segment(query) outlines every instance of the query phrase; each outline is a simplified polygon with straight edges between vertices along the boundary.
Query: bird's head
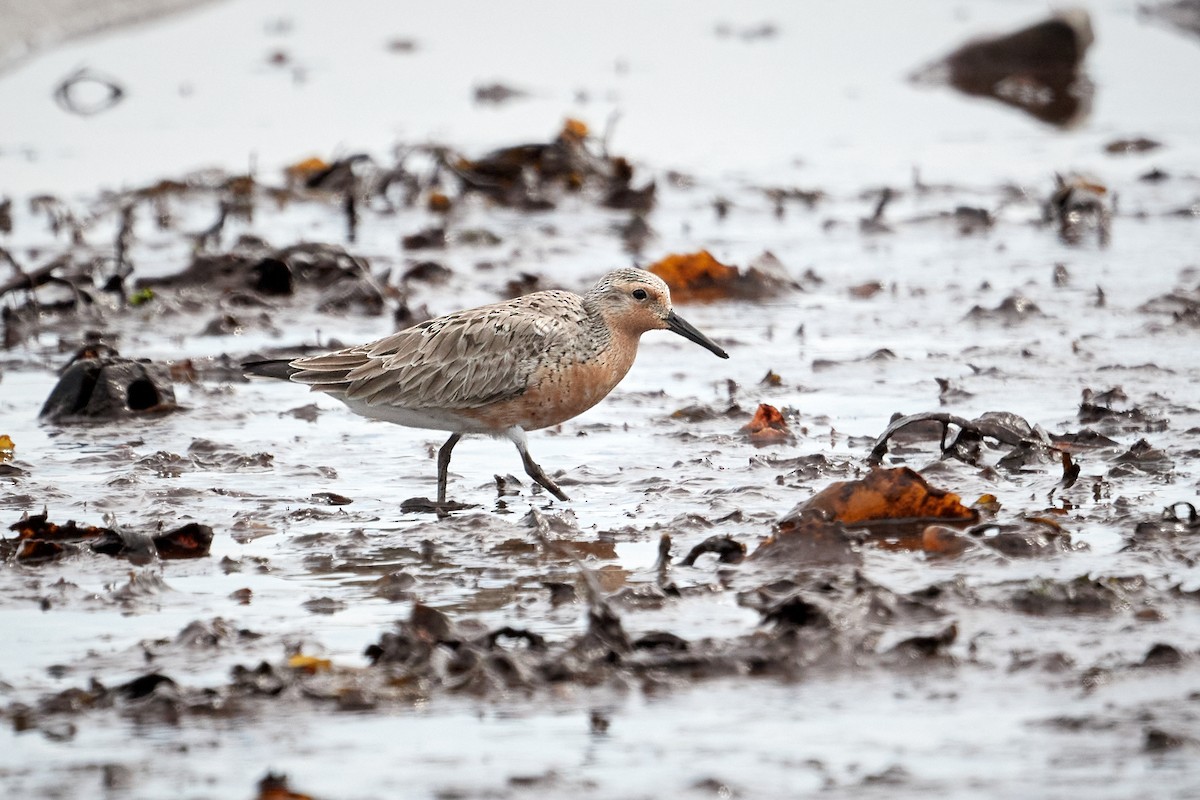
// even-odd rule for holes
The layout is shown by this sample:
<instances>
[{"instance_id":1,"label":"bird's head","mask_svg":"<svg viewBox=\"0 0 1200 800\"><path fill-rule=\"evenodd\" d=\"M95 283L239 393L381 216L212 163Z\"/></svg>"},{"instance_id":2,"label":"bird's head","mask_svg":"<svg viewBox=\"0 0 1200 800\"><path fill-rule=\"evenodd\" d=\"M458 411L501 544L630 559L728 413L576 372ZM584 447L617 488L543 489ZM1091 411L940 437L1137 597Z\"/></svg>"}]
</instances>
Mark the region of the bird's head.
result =
<instances>
[{"instance_id":1,"label":"bird's head","mask_svg":"<svg viewBox=\"0 0 1200 800\"><path fill-rule=\"evenodd\" d=\"M608 273L586 294L611 327L635 336L650 330L670 330L698 344L722 358L729 358L727 353L673 310L668 286L661 278L649 272L634 268L622 268Z\"/></svg>"}]
</instances>

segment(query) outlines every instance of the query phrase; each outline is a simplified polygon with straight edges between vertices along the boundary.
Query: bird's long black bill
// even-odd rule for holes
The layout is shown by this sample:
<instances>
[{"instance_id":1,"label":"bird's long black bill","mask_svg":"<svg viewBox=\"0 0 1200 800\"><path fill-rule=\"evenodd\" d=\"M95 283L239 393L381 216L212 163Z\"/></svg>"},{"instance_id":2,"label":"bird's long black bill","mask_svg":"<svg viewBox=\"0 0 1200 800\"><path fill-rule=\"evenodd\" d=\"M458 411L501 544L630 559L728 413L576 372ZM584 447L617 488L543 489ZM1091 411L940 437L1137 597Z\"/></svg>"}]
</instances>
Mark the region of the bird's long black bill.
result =
<instances>
[{"instance_id":1,"label":"bird's long black bill","mask_svg":"<svg viewBox=\"0 0 1200 800\"><path fill-rule=\"evenodd\" d=\"M685 320L672 311L666 319L668 329L701 346L722 358L729 358L728 354L720 347Z\"/></svg>"}]
</instances>

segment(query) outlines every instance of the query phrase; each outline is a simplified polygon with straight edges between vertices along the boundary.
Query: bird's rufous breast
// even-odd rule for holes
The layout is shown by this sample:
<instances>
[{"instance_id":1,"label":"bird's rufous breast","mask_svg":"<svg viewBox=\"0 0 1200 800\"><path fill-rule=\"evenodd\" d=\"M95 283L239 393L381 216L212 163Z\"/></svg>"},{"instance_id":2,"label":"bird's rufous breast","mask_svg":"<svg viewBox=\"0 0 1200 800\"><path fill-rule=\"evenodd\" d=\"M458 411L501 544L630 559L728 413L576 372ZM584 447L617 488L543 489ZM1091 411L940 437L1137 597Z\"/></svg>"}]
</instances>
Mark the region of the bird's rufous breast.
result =
<instances>
[{"instance_id":1,"label":"bird's rufous breast","mask_svg":"<svg viewBox=\"0 0 1200 800\"><path fill-rule=\"evenodd\" d=\"M589 357L577 360L562 358L544 361L532 372L527 390L519 396L478 409L460 411L498 431L517 426L525 430L534 430L559 424L582 413L598 403L623 379L633 362L637 349L637 337L613 336L607 347Z\"/></svg>"}]
</instances>

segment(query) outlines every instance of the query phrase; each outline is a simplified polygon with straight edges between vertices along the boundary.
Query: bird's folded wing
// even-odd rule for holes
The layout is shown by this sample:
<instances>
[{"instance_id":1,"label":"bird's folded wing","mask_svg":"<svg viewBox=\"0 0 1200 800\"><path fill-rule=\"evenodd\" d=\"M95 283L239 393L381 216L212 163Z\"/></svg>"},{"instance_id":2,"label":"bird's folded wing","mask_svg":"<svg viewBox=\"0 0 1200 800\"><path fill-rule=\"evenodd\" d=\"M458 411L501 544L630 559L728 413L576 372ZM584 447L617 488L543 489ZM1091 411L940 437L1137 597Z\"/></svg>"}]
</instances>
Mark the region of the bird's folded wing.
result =
<instances>
[{"instance_id":1,"label":"bird's folded wing","mask_svg":"<svg viewBox=\"0 0 1200 800\"><path fill-rule=\"evenodd\" d=\"M324 355L299 359L291 363L299 370L291 379L349 400L359 400L373 406L391 405L406 408L474 408L523 394L539 362L579 321L500 304L492 307L448 315L399 332L372 343Z\"/></svg>"}]
</instances>

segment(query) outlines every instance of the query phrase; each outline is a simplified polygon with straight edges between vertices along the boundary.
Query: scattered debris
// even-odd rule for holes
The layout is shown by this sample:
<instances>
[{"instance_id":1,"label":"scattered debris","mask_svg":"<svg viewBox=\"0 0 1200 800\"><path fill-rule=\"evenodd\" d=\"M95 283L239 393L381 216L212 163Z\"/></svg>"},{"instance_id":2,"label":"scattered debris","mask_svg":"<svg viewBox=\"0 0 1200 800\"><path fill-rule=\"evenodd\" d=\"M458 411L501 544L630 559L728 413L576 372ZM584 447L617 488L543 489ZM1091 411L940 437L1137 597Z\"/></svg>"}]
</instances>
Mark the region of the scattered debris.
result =
<instances>
[{"instance_id":1,"label":"scattered debris","mask_svg":"<svg viewBox=\"0 0 1200 800\"><path fill-rule=\"evenodd\" d=\"M462 194L479 193L500 204L529 211L545 211L555 207L557 195L563 192L578 192L588 187L595 187L605 207L647 210L653 206L655 192L653 181L640 188L633 187L634 167L627 159L599 154L591 150L588 126L578 120L568 119L557 137L549 143L521 145L496 150L478 159L444 157L444 163L460 181Z\"/></svg>"},{"instance_id":2,"label":"scattered debris","mask_svg":"<svg viewBox=\"0 0 1200 800\"><path fill-rule=\"evenodd\" d=\"M860 533L853 533L840 523L827 519L820 511L807 513L798 507L781 519L772 534L750 555L750 562L779 563L812 567L839 565L857 566L862 563L861 546L864 537Z\"/></svg>"},{"instance_id":3,"label":"scattered debris","mask_svg":"<svg viewBox=\"0 0 1200 800\"><path fill-rule=\"evenodd\" d=\"M72 520L61 526L49 521L46 514L25 517L8 528L18 534L15 539L0 540L0 558L12 558L26 564L39 563L55 559L67 554L88 550L95 553L136 560L140 549L151 544L158 557L165 560L200 558L208 555L213 537L213 530L205 525L190 523L174 530L149 536L149 542L144 544L139 540L147 535L93 526L80 527Z\"/></svg>"},{"instance_id":4,"label":"scattered debris","mask_svg":"<svg viewBox=\"0 0 1200 800\"><path fill-rule=\"evenodd\" d=\"M772 39L779 35L779 30L774 22L765 21L757 24L742 26L736 26L727 22L719 23L715 29L716 36L723 39L728 38L737 38L744 42L753 42Z\"/></svg>"},{"instance_id":5,"label":"scattered debris","mask_svg":"<svg viewBox=\"0 0 1200 800\"><path fill-rule=\"evenodd\" d=\"M475 86L473 94L476 104L485 104L498 105L516 99L527 96L528 92L499 83Z\"/></svg>"},{"instance_id":6,"label":"scattered debris","mask_svg":"<svg viewBox=\"0 0 1200 800\"><path fill-rule=\"evenodd\" d=\"M63 110L82 116L92 116L107 110L118 104L125 97L125 91L117 80L85 67L80 69L63 79L56 88L54 94L55 101Z\"/></svg>"},{"instance_id":7,"label":"scattered debris","mask_svg":"<svg viewBox=\"0 0 1200 800\"><path fill-rule=\"evenodd\" d=\"M392 37L386 44L386 49L390 52L398 54L409 54L417 51L419 47L419 42L415 39L407 37Z\"/></svg>"},{"instance_id":8,"label":"scattered debris","mask_svg":"<svg viewBox=\"0 0 1200 800\"><path fill-rule=\"evenodd\" d=\"M851 298L864 300L873 297L884 289L883 284L878 281L870 281L865 283L850 287L849 291Z\"/></svg>"},{"instance_id":9,"label":"scattered debris","mask_svg":"<svg viewBox=\"0 0 1200 800\"><path fill-rule=\"evenodd\" d=\"M717 535L709 537L693 548L679 563L684 566L693 566L701 555L708 553L716 553L718 562L735 564L741 562L746 556L746 546L726 535Z\"/></svg>"},{"instance_id":10,"label":"scattered debris","mask_svg":"<svg viewBox=\"0 0 1200 800\"><path fill-rule=\"evenodd\" d=\"M1014 326L1032 319L1044 318L1046 316L1035 303L1019 293L1015 293L1005 298L995 309L989 309L976 305L965 315L964 319L976 322L987 321L1000 323L1006 326Z\"/></svg>"},{"instance_id":11,"label":"scattered debris","mask_svg":"<svg viewBox=\"0 0 1200 800\"><path fill-rule=\"evenodd\" d=\"M1057 225L1060 238L1065 244L1078 245L1087 233L1094 232L1101 247L1107 246L1111 238L1112 213L1107 196L1107 187L1096 181L1076 175L1063 176L1055 175L1055 188L1044 208L1044 219Z\"/></svg>"},{"instance_id":12,"label":"scattered debris","mask_svg":"<svg viewBox=\"0 0 1200 800\"><path fill-rule=\"evenodd\" d=\"M1145 137L1134 137L1136 138L1117 139L1106 144L1104 149L1107 154L1117 155L1139 154L1152 151L1163 147L1161 142Z\"/></svg>"},{"instance_id":13,"label":"scattered debris","mask_svg":"<svg viewBox=\"0 0 1200 800\"><path fill-rule=\"evenodd\" d=\"M1011 448L1006 454L1005 459L1015 459L1030 451L1047 453L1058 450L1043 431L1034 429L1025 419L1009 412L988 412L973 420L942 412L925 412L916 414L895 417L884 432L877 437L872 447L867 463L879 465L888 451L888 443L900 431L911 426L921 426L932 433L940 432L939 448L943 457L951 457L973 464L978 463L983 454L982 445L988 438ZM959 430L952 440L947 440L952 425ZM936 429L927 423L936 423Z\"/></svg>"},{"instance_id":14,"label":"scattered debris","mask_svg":"<svg viewBox=\"0 0 1200 800\"><path fill-rule=\"evenodd\" d=\"M753 444L759 447L770 445L793 442L795 439L782 413L774 407L768 404L760 404L750 422L743 426L741 430Z\"/></svg>"},{"instance_id":15,"label":"scattered debris","mask_svg":"<svg viewBox=\"0 0 1200 800\"><path fill-rule=\"evenodd\" d=\"M891 234L894 230L885 222L884 218L887 206L896 198L896 192L889 187L885 187L878 192L878 198L872 214L869 218L859 219L859 230L866 235Z\"/></svg>"}]
</instances>

